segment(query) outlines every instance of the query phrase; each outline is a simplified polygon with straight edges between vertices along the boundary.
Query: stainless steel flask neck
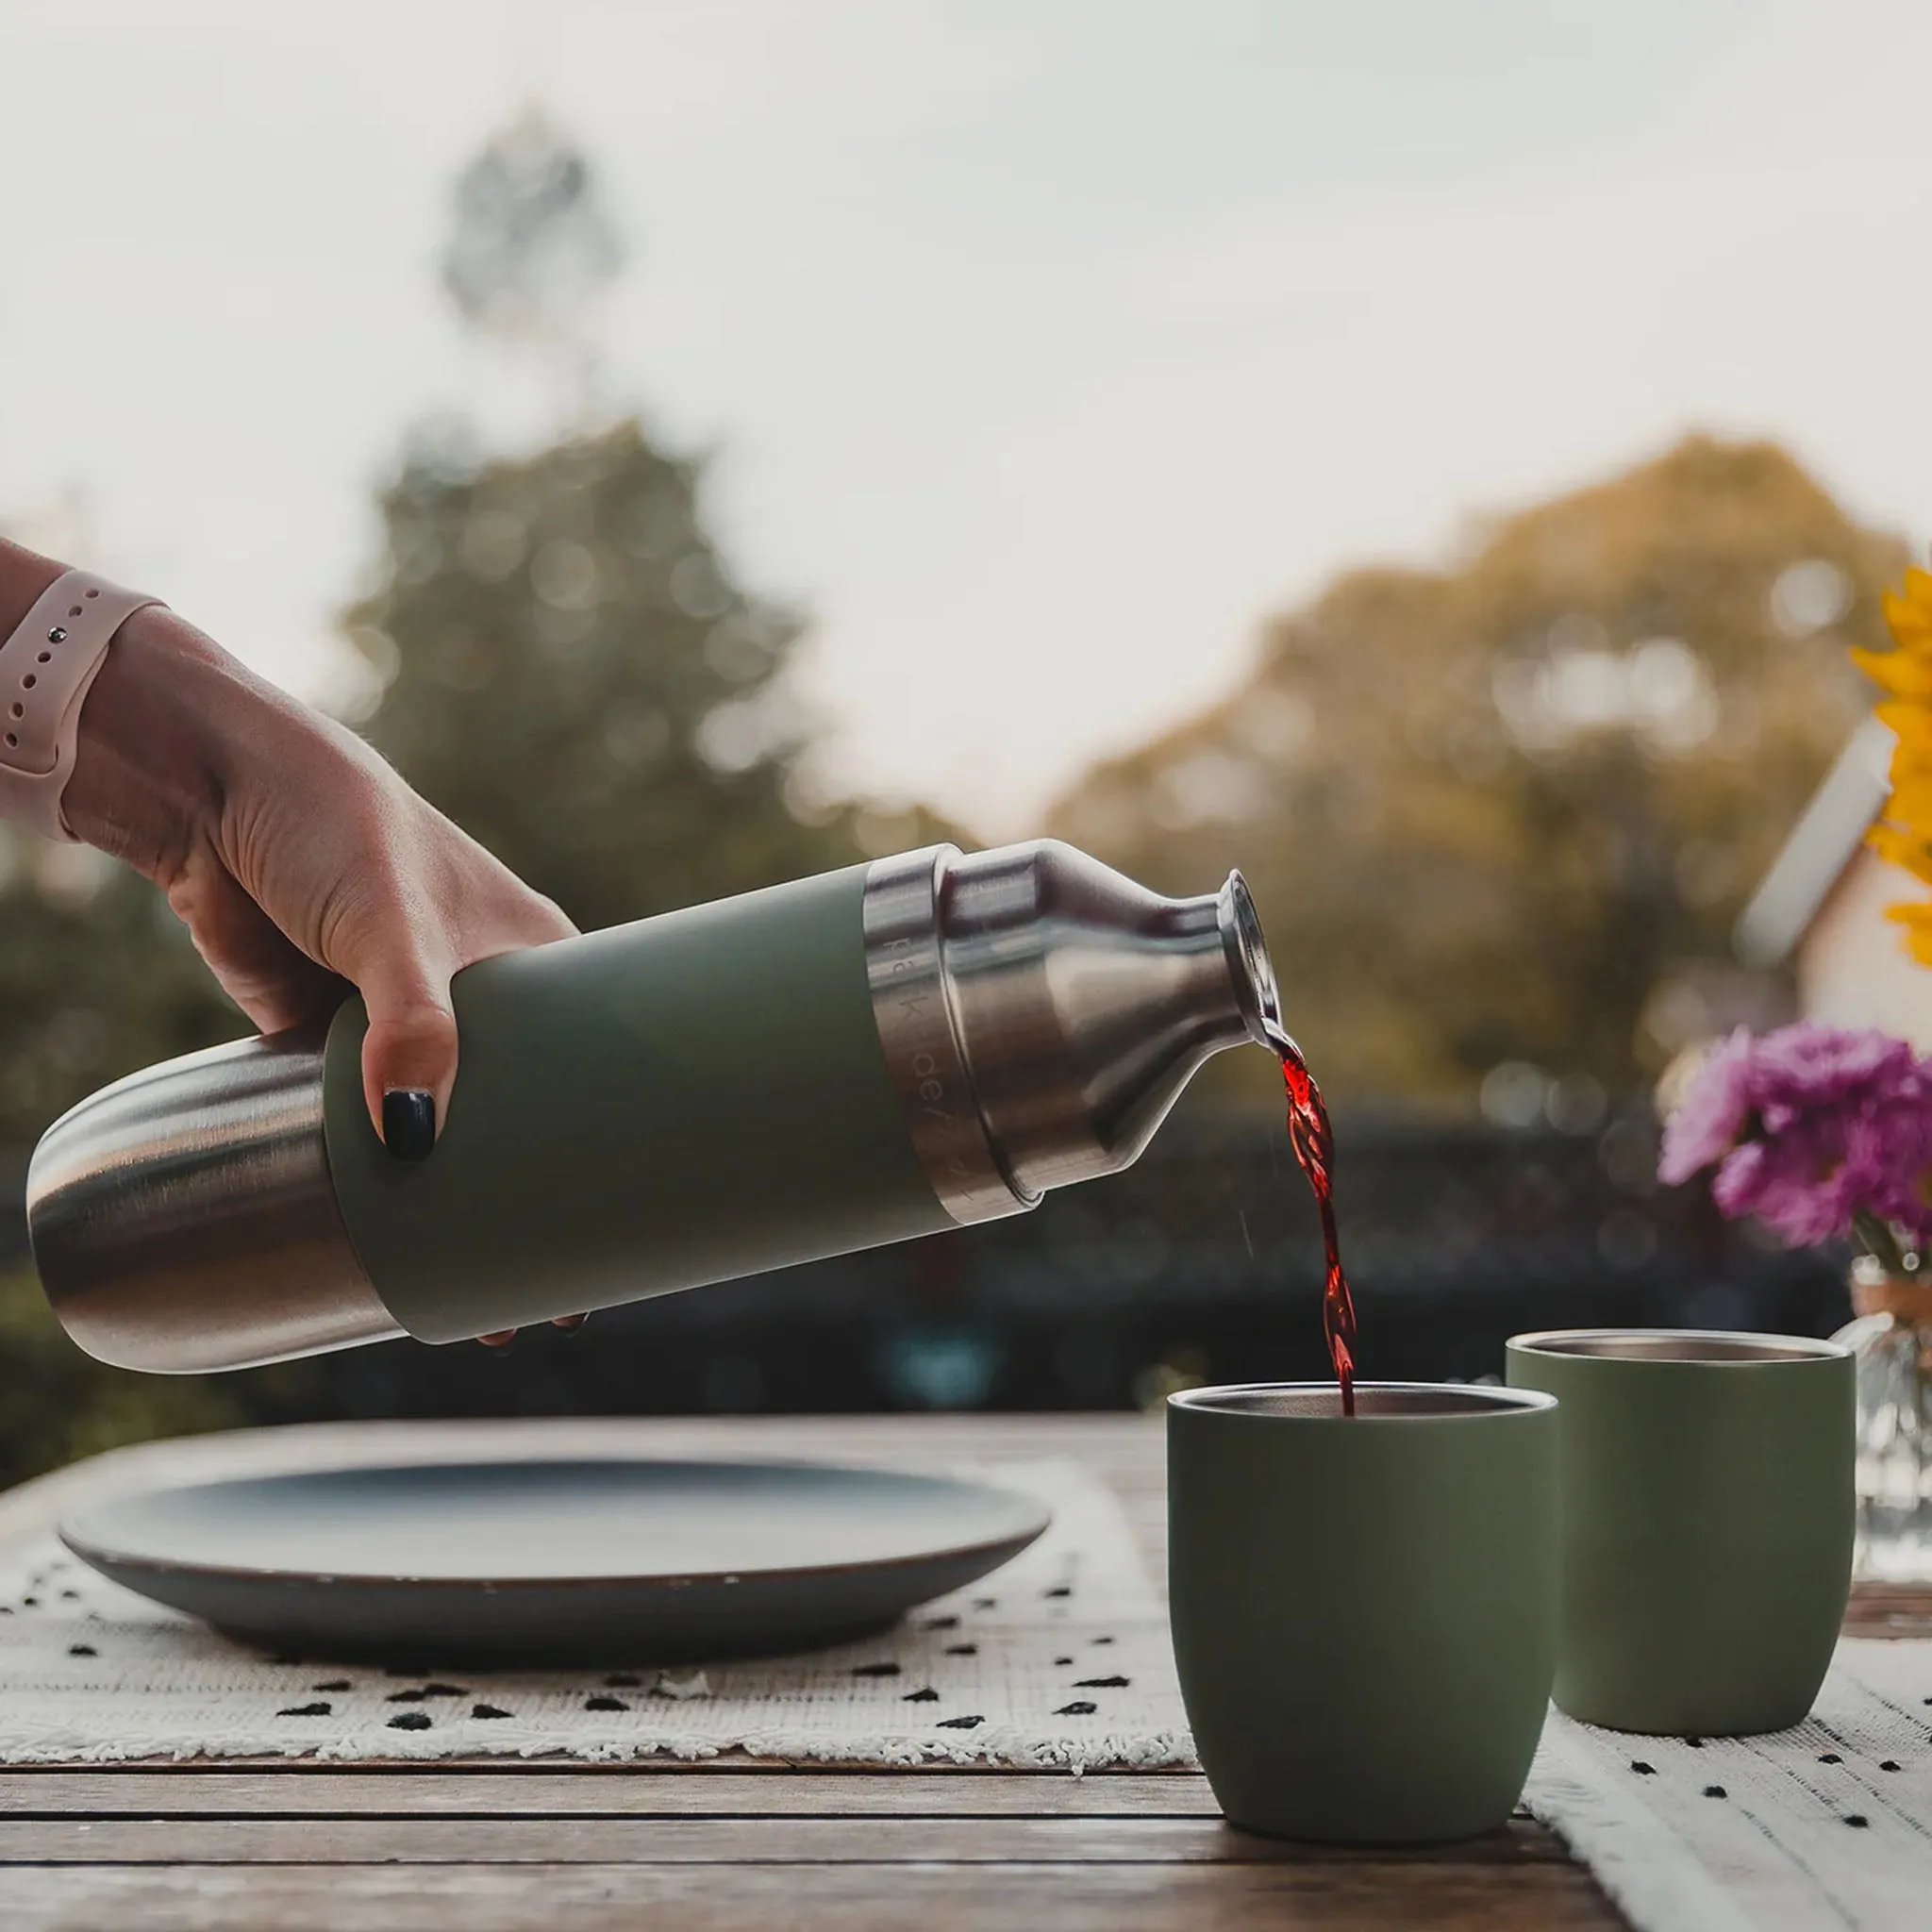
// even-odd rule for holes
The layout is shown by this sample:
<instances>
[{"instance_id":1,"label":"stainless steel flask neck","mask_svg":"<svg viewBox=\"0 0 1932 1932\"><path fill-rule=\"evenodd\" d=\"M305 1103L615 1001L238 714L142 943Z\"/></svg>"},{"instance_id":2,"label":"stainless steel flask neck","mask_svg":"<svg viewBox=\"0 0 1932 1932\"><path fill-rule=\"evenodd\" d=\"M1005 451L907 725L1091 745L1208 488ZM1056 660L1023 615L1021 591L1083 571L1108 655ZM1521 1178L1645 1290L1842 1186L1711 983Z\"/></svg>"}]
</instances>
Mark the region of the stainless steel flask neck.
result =
<instances>
[{"instance_id":1,"label":"stainless steel flask neck","mask_svg":"<svg viewBox=\"0 0 1932 1932\"><path fill-rule=\"evenodd\" d=\"M1282 1025L1275 982L1252 901L1238 872L1213 896L1162 898L1063 842L1043 840L965 856L949 844L874 861L863 898L867 969L878 1030L910 1137L942 1205L962 1224L1035 1207L1046 1190L1115 1171L1134 1161L1193 1074L1211 1054L1247 1041L1266 1045Z\"/></svg>"}]
</instances>

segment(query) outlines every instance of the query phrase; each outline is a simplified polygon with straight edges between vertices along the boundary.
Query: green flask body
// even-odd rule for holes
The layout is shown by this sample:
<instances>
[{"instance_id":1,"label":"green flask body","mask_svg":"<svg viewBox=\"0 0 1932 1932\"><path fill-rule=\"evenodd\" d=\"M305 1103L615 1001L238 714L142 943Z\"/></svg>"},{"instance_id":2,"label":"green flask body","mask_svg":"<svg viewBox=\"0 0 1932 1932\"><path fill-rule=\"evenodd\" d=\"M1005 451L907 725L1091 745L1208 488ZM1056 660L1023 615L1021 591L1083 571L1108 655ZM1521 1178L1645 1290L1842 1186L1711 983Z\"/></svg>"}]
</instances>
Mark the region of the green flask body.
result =
<instances>
[{"instance_id":1,"label":"green flask body","mask_svg":"<svg viewBox=\"0 0 1932 1932\"><path fill-rule=\"evenodd\" d=\"M366 1021L359 1000L343 1007L329 1031L325 1068L325 1122L330 1168L347 1233L369 1280L401 1328L427 1342L465 1338L934 1232L952 1225L909 1142L875 1024L863 949L863 865L484 961L458 974L453 989L462 1060L437 1147L419 1164L391 1159L375 1133L363 1097L359 1055Z\"/></svg>"}]
</instances>

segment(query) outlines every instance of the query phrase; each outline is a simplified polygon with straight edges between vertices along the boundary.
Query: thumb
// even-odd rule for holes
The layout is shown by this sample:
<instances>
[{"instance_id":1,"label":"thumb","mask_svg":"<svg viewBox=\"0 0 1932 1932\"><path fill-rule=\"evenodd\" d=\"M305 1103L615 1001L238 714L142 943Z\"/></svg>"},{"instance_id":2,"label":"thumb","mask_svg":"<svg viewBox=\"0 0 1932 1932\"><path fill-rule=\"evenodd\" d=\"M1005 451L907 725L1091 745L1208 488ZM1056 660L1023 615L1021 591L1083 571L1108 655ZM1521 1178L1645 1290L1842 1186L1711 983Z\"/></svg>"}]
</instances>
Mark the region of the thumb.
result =
<instances>
[{"instance_id":1,"label":"thumb","mask_svg":"<svg viewBox=\"0 0 1932 1932\"><path fill-rule=\"evenodd\" d=\"M369 1020L361 1058L365 1101L376 1131L393 1158L419 1161L429 1155L445 1116L458 1068L458 1031L449 993L449 973L422 958L408 956L381 958L360 972L349 972L362 994Z\"/></svg>"}]
</instances>

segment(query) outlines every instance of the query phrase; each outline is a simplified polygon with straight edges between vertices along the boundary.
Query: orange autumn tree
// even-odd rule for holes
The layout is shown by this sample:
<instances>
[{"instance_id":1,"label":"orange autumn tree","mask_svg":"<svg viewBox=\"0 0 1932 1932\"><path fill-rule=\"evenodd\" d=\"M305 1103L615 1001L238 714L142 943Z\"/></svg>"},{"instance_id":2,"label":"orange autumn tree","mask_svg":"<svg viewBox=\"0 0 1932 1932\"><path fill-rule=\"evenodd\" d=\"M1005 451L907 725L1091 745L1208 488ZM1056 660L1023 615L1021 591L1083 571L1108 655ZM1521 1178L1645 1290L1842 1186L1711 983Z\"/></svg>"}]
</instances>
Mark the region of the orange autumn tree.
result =
<instances>
[{"instance_id":1,"label":"orange autumn tree","mask_svg":"<svg viewBox=\"0 0 1932 1932\"><path fill-rule=\"evenodd\" d=\"M1883 641L1882 594L1905 562L1897 541L1857 526L1785 451L1698 437L1623 475L1491 523L1445 568L1363 568L1265 625L1253 672L1232 696L1140 750L1094 768L1054 809L1052 829L1168 891L1191 890L1237 863L1254 883L1282 978L1287 1017L1330 1092L1465 1100L1488 1069L1513 1059L1623 1091L1654 1075L1682 1043L1733 1021L1774 1018L1776 990L1740 974L1730 949L1733 922L1867 702L1844 648ZM1259 1062L1221 1076L1266 1079Z\"/></svg>"}]
</instances>

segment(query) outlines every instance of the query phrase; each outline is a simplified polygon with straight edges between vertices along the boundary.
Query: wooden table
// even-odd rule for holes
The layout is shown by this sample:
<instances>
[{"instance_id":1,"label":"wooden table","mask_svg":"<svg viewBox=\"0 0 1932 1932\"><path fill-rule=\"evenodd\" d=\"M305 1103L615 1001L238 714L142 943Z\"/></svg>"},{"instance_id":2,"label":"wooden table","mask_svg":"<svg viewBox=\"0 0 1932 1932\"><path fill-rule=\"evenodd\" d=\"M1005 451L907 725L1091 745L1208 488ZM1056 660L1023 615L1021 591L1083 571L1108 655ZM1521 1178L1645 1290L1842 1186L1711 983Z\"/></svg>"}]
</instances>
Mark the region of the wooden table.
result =
<instances>
[{"instance_id":1,"label":"wooden table","mask_svg":"<svg viewBox=\"0 0 1932 1932\"><path fill-rule=\"evenodd\" d=\"M1371 1855L1289 1845L1239 1833L1222 1823L1203 1778L1190 1774L1050 1774L974 1770L805 1770L737 1757L700 1765L458 1760L334 1769L287 1759L0 1771L0 1926L8 1932L128 1927L146 1932L780 1932L780 1928L1164 1932L1170 1928L1430 1926L1435 1932L1616 1927L1624 1923L1549 1832L1524 1818L1469 1846ZM1157 1578L1164 1574L1164 1497L1159 1424L1129 1418L976 1418L436 1424L410 1428L412 1454L430 1440L453 1455L498 1452L537 1437L551 1453L770 1454L905 1464L1069 1456L1098 1471L1123 1499ZM79 1499L159 1476L181 1479L394 1453L397 1425L332 1425L148 1445L85 1464L0 1496L0 1546L43 1529Z\"/></svg>"}]
</instances>

